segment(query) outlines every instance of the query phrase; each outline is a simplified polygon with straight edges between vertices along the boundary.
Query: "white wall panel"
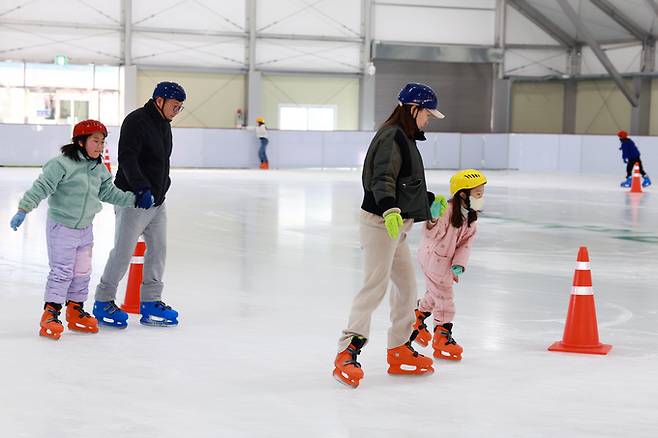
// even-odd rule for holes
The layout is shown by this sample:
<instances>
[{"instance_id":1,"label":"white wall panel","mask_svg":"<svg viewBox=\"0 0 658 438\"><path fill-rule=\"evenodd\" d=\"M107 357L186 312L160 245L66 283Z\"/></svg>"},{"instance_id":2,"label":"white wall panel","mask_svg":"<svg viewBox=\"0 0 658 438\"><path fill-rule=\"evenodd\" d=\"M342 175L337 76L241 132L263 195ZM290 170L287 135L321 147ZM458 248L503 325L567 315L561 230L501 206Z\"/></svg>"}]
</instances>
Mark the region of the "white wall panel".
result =
<instances>
[{"instance_id":1,"label":"white wall panel","mask_svg":"<svg viewBox=\"0 0 658 438\"><path fill-rule=\"evenodd\" d=\"M633 72L639 72L641 63L641 52L642 48L640 44L631 46L604 46L603 48L611 62L620 73ZM603 74L607 75L608 73L589 46L582 49L582 65L581 69L583 74Z\"/></svg>"},{"instance_id":2,"label":"white wall panel","mask_svg":"<svg viewBox=\"0 0 658 438\"><path fill-rule=\"evenodd\" d=\"M199 0L191 1L169 0L148 1L140 0L133 0L133 26L156 27L174 29L191 29L197 31L231 31L240 32L246 30L246 11L245 0Z\"/></svg>"},{"instance_id":3,"label":"white wall panel","mask_svg":"<svg viewBox=\"0 0 658 438\"><path fill-rule=\"evenodd\" d=\"M258 69L271 70L279 70L292 69L308 71L344 72L356 73L360 71L360 55L361 45L354 43L339 43L312 41L261 39L257 43L256 56L256 65Z\"/></svg>"},{"instance_id":4,"label":"white wall panel","mask_svg":"<svg viewBox=\"0 0 658 438\"><path fill-rule=\"evenodd\" d=\"M538 44L559 45L559 43L555 40L511 6L507 5L506 10L507 17L506 22L506 28L505 39L507 44Z\"/></svg>"},{"instance_id":5,"label":"white wall panel","mask_svg":"<svg viewBox=\"0 0 658 438\"><path fill-rule=\"evenodd\" d=\"M453 169L459 168L516 169L526 172L553 172L558 171L622 175L625 168L614 136L594 136L539 134L489 134L483 135L451 133L428 134L428 141L418 143L426 168ZM353 131L315 132L271 130L268 154L272 168L324 167L360 167L374 132ZM174 148L172 155L172 167L227 168L255 168L258 164L257 152L259 144L252 130L182 128L173 128ZM70 136L71 126L48 126L0 124L0 136L5 144L30 144L29 148L0 147L0 165L20 166L24 165L39 166L59 154L59 148ZM658 137L634 137L641 151L644 165L650 175L658 166ZM113 164L116 165L118 133L119 127L109 127L108 145Z\"/></svg>"},{"instance_id":6,"label":"white wall panel","mask_svg":"<svg viewBox=\"0 0 658 438\"><path fill-rule=\"evenodd\" d=\"M59 54L67 56L71 64L97 63L102 64L120 64L120 35L118 31L108 30L71 29L55 27L38 27L18 25L2 25L2 36L0 40L0 59L13 60L28 60L32 62L40 62L53 63L55 55Z\"/></svg>"},{"instance_id":7,"label":"white wall panel","mask_svg":"<svg viewBox=\"0 0 658 438\"><path fill-rule=\"evenodd\" d=\"M454 9L388 6L383 4L375 6L374 15L374 38L379 40L457 44L494 45L495 14L494 10L476 10Z\"/></svg>"},{"instance_id":8,"label":"white wall panel","mask_svg":"<svg viewBox=\"0 0 658 438\"><path fill-rule=\"evenodd\" d=\"M281 34L311 35L349 37L359 37L361 22L361 2L353 0L336 0L305 3L297 0L279 0L275 1L259 1L257 12L257 32L264 34L270 33Z\"/></svg>"},{"instance_id":9,"label":"white wall panel","mask_svg":"<svg viewBox=\"0 0 658 438\"><path fill-rule=\"evenodd\" d=\"M133 45L132 50L133 62L140 65L161 66L186 66L202 68L243 68L245 64L245 41L240 38L212 37L200 35L178 35L174 38L169 34L134 32L133 37Z\"/></svg>"},{"instance_id":10,"label":"white wall panel","mask_svg":"<svg viewBox=\"0 0 658 438\"><path fill-rule=\"evenodd\" d=\"M558 48L549 50L527 49L508 49L505 53L505 74L515 76L537 76L560 75L566 72L567 64L567 55L566 50Z\"/></svg>"}]
</instances>

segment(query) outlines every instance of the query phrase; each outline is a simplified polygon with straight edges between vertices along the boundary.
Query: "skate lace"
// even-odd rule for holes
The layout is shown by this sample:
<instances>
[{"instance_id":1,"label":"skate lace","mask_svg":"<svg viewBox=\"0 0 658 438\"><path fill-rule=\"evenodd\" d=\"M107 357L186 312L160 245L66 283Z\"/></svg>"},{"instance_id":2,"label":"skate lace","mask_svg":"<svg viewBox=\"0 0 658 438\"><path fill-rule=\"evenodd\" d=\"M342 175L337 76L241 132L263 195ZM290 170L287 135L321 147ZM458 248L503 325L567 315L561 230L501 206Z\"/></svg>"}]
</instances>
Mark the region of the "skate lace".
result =
<instances>
[{"instance_id":1,"label":"skate lace","mask_svg":"<svg viewBox=\"0 0 658 438\"><path fill-rule=\"evenodd\" d=\"M112 314L117 311L120 310L118 306L116 305L114 301L111 301L102 309L109 314Z\"/></svg>"},{"instance_id":2,"label":"skate lace","mask_svg":"<svg viewBox=\"0 0 658 438\"><path fill-rule=\"evenodd\" d=\"M57 310L52 308L47 308L46 311L52 315L49 319L46 320L46 322L53 322L61 324L61 322L59 319L60 311Z\"/></svg>"},{"instance_id":3,"label":"skate lace","mask_svg":"<svg viewBox=\"0 0 658 438\"><path fill-rule=\"evenodd\" d=\"M411 351L414 357L416 357L420 354L412 347L411 342L412 341L410 341L405 344Z\"/></svg>"},{"instance_id":4,"label":"skate lace","mask_svg":"<svg viewBox=\"0 0 658 438\"><path fill-rule=\"evenodd\" d=\"M155 306L160 308L164 310L171 310L172 308L161 301L157 301L156 303L155 301Z\"/></svg>"},{"instance_id":5,"label":"skate lace","mask_svg":"<svg viewBox=\"0 0 658 438\"><path fill-rule=\"evenodd\" d=\"M91 316L89 313L85 311L82 304L79 304L74 306L73 305L73 309L79 312L79 317L82 318L90 318Z\"/></svg>"},{"instance_id":6,"label":"skate lace","mask_svg":"<svg viewBox=\"0 0 658 438\"><path fill-rule=\"evenodd\" d=\"M456 341L452 336L451 332L444 329L445 330L441 330L443 335L445 335L446 339L445 345L449 345L451 344L456 345Z\"/></svg>"},{"instance_id":7,"label":"skate lace","mask_svg":"<svg viewBox=\"0 0 658 438\"><path fill-rule=\"evenodd\" d=\"M351 359L345 362L345 365L353 365L357 367L357 368L361 368L361 366L357 359L358 354L360 354L361 350L352 348L352 346L348 346L347 350L351 355Z\"/></svg>"}]
</instances>

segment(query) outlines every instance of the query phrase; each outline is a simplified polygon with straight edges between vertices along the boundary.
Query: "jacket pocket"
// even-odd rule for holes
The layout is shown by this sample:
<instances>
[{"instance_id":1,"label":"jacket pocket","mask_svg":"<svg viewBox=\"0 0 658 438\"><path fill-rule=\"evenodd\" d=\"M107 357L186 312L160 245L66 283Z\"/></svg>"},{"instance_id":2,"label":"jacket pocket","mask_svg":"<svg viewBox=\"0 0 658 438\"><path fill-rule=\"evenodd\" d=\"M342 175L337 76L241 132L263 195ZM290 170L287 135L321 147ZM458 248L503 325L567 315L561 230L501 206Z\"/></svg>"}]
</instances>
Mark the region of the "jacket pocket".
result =
<instances>
[{"instance_id":1,"label":"jacket pocket","mask_svg":"<svg viewBox=\"0 0 658 438\"><path fill-rule=\"evenodd\" d=\"M403 212L413 212L420 209L422 206L420 195L426 196L423 192L423 183L422 179L414 176L410 176L399 179L396 189L397 205Z\"/></svg>"},{"instance_id":2,"label":"jacket pocket","mask_svg":"<svg viewBox=\"0 0 658 438\"><path fill-rule=\"evenodd\" d=\"M448 287L452 285L451 264L451 259L447 257L438 255L435 251L431 256L427 268L426 275L443 287Z\"/></svg>"}]
</instances>

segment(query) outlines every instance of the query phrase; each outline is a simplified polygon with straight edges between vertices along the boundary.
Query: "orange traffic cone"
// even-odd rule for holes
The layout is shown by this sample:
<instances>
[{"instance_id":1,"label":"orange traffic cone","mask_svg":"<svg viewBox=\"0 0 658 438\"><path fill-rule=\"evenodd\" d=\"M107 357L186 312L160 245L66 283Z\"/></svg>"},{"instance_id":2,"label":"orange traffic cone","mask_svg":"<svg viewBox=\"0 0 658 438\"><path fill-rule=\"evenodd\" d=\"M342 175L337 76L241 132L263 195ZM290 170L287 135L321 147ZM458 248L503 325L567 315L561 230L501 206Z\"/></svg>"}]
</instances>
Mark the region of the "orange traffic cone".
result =
<instances>
[{"instance_id":1,"label":"orange traffic cone","mask_svg":"<svg viewBox=\"0 0 658 438\"><path fill-rule=\"evenodd\" d=\"M562 341L555 342L547 350L556 351L606 355L613 345L601 344L599 340L596 313L588 252L586 247L580 247L578 254L576 268L573 281L573 285L569 307Z\"/></svg>"},{"instance_id":2,"label":"orange traffic cone","mask_svg":"<svg viewBox=\"0 0 658 438\"><path fill-rule=\"evenodd\" d=\"M632 182L631 186L630 193L643 193L641 182L641 176L639 167L639 163L636 162L633 168L632 178Z\"/></svg>"},{"instance_id":3,"label":"orange traffic cone","mask_svg":"<svg viewBox=\"0 0 658 438\"><path fill-rule=\"evenodd\" d=\"M140 291L143 278L143 272L144 256L147 249L144 238L140 236L133 255L129 271L124 302L121 306L121 309L129 313L136 314L140 314Z\"/></svg>"},{"instance_id":4,"label":"orange traffic cone","mask_svg":"<svg viewBox=\"0 0 658 438\"><path fill-rule=\"evenodd\" d=\"M110 173L112 173L111 166L110 158L109 153L109 149L107 148L105 148L103 162Z\"/></svg>"}]
</instances>

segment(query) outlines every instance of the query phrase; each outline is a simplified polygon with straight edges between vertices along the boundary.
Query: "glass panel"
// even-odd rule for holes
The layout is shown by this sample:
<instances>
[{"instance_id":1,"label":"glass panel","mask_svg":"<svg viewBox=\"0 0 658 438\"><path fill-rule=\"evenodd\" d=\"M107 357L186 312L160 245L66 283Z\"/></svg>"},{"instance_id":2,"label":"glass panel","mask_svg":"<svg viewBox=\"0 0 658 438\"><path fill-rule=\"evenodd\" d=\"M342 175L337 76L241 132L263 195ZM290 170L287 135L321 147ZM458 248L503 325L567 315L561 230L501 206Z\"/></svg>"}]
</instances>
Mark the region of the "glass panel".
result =
<instances>
[{"instance_id":1,"label":"glass panel","mask_svg":"<svg viewBox=\"0 0 658 438\"><path fill-rule=\"evenodd\" d=\"M329 107L310 107L308 110L308 129L311 130L334 131L335 127L335 108Z\"/></svg>"},{"instance_id":2,"label":"glass panel","mask_svg":"<svg viewBox=\"0 0 658 438\"><path fill-rule=\"evenodd\" d=\"M24 67L22 63L8 62L0 62L0 85L5 86L23 86L23 73Z\"/></svg>"},{"instance_id":3,"label":"glass panel","mask_svg":"<svg viewBox=\"0 0 658 438\"><path fill-rule=\"evenodd\" d=\"M280 106L279 113L279 128L283 130L307 130L308 120L308 113L307 108L296 106Z\"/></svg>"}]
</instances>

